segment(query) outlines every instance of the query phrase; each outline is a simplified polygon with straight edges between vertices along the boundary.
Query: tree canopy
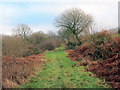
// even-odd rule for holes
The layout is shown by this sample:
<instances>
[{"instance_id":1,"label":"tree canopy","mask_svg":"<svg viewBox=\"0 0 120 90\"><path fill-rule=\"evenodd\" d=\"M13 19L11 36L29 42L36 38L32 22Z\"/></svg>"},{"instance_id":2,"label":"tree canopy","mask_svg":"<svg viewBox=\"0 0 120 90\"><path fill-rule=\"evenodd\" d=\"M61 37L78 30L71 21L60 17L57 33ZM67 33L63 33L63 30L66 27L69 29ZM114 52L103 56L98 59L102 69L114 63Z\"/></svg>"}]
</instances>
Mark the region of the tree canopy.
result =
<instances>
[{"instance_id":1,"label":"tree canopy","mask_svg":"<svg viewBox=\"0 0 120 90\"><path fill-rule=\"evenodd\" d=\"M63 12L62 15L59 16L56 20L56 27L57 27L61 30L66 30L71 32L71 34L72 32L80 45L81 43L81 42L79 38L80 34L84 31L89 30L89 29L92 24L93 20L91 15L87 14L83 11L81 9L73 8L71 9L69 9Z\"/></svg>"}]
</instances>

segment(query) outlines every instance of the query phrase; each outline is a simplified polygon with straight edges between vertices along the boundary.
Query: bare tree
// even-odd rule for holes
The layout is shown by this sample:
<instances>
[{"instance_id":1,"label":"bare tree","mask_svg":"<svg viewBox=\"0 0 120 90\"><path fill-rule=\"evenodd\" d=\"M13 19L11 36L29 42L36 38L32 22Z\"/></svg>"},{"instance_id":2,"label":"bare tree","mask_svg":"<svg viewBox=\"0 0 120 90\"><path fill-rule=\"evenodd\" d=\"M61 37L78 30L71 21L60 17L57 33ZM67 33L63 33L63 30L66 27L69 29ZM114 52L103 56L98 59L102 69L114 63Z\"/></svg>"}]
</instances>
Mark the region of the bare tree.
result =
<instances>
[{"instance_id":1,"label":"bare tree","mask_svg":"<svg viewBox=\"0 0 120 90\"><path fill-rule=\"evenodd\" d=\"M89 15L84 12L80 9L74 8L70 9L69 9L64 12L59 18L58 17L56 21L56 25L61 31L62 29L65 30L71 31L77 40L80 45L81 43L81 42L79 38L80 38L80 34L84 31L89 29L89 28L92 24L93 21L92 16Z\"/></svg>"},{"instance_id":2,"label":"bare tree","mask_svg":"<svg viewBox=\"0 0 120 90\"><path fill-rule=\"evenodd\" d=\"M23 38L23 39L27 39L25 38L30 35L32 32L31 28L27 25L25 24L21 24L17 25L15 29L12 30L16 33L14 34L16 34Z\"/></svg>"}]
</instances>

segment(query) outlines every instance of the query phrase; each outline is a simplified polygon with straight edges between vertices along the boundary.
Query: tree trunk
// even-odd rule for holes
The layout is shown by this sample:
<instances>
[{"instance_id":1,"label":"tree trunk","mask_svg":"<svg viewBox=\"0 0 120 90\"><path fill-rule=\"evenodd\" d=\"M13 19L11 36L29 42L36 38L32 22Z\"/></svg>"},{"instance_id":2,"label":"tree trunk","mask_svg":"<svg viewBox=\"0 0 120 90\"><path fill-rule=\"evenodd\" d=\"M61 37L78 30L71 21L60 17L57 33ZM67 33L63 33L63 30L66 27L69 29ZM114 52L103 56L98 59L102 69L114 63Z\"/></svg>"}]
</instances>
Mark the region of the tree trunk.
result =
<instances>
[{"instance_id":1,"label":"tree trunk","mask_svg":"<svg viewBox=\"0 0 120 90\"><path fill-rule=\"evenodd\" d=\"M78 34L74 34L78 42L78 45L81 45L83 43L78 39L80 38L76 35Z\"/></svg>"}]
</instances>

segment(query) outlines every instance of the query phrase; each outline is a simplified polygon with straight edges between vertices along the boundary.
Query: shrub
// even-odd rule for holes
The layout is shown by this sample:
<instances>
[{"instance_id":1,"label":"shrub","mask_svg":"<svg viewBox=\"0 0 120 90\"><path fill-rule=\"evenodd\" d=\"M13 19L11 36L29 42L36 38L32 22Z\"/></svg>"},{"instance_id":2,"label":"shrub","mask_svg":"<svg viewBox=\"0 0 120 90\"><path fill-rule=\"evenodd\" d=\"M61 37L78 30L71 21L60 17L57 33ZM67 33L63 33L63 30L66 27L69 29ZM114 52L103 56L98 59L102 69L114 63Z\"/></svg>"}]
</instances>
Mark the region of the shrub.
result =
<instances>
[{"instance_id":1,"label":"shrub","mask_svg":"<svg viewBox=\"0 0 120 90\"><path fill-rule=\"evenodd\" d=\"M40 43L37 45L38 49L43 50L51 50L55 49L56 45L54 41L52 40L47 40L45 41L44 41Z\"/></svg>"},{"instance_id":2,"label":"shrub","mask_svg":"<svg viewBox=\"0 0 120 90\"><path fill-rule=\"evenodd\" d=\"M67 44L67 49L75 49L77 43L73 43L69 42Z\"/></svg>"},{"instance_id":3,"label":"shrub","mask_svg":"<svg viewBox=\"0 0 120 90\"><path fill-rule=\"evenodd\" d=\"M31 44L19 37L15 36L2 36L2 48L3 46L2 50L3 48L2 52L3 50L3 55L12 56L21 57L19 56L24 56L24 54L28 52L30 47L33 46Z\"/></svg>"},{"instance_id":4,"label":"shrub","mask_svg":"<svg viewBox=\"0 0 120 90\"><path fill-rule=\"evenodd\" d=\"M74 59L78 60L79 58L84 57L91 57L88 59L96 60L100 59L104 60L111 57L116 54L118 54L120 50L119 51L120 45L120 37L117 36L117 35L113 37L114 36L110 36L106 31L104 32L96 33L98 34L93 37L92 38L89 42L83 44L79 47L78 47L72 52L71 52L69 56L71 57L75 57ZM89 38L90 40L90 37Z\"/></svg>"},{"instance_id":5,"label":"shrub","mask_svg":"<svg viewBox=\"0 0 120 90\"><path fill-rule=\"evenodd\" d=\"M116 52L117 49L118 51L119 45L118 43L120 38L116 36L116 37L109 36L111 35L107 33L109 32L105 31L103 31L99 33L94 37L95 39L94 40L90 42L90 45L94 47L92 54L93 52L92 57L93 55L94 59L101 59L99 58L104 59L106 59L110 57L111 57L112 54Z\"/></svg>"},{"instance_id":6,"label":"shrub","mask_svg":"<svg viewBox=\"0 0 120 90\"><path fill-rule=\"evenodd\" d=\"M49 39L47 39L36 45L37 48L41 51L48 50L52 50L59 46L60 46L61 42L61 40L57 37L51 38L53 37L49 37Z\"/></svg>"}]
</instances>

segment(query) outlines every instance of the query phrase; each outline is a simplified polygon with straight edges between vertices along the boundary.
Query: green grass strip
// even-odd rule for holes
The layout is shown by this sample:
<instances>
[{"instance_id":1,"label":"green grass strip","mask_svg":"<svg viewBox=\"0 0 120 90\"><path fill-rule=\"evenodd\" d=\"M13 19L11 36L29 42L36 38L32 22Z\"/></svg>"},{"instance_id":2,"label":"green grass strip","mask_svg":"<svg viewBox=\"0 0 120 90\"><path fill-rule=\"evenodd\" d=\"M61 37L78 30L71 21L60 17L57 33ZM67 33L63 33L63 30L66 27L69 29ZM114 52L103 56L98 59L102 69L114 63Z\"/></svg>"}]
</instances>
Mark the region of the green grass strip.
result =
<instances>
[{"instance_id":1,"label":"green grass strip","mask_svg":"<svg viewBox=\"0 0 120 90\"><path fill-rule=\"evenodd\" d=\"M109 86L104 82L98 78L94 77L94 75L90 72L85 71L85 67L83 66L74 66L75 62L76 63L75 61L71 61L67 56L65 53L65 51L55 51L51 52L47 52L45 55L45 59L47 60L46 64L45 64L43 69L40 70L39 74L35 77L30 79L30 83L26 84L20 86L20 88L108 88Z\"/></svg>"}]
</instances>

